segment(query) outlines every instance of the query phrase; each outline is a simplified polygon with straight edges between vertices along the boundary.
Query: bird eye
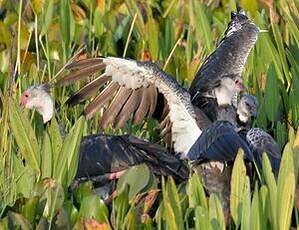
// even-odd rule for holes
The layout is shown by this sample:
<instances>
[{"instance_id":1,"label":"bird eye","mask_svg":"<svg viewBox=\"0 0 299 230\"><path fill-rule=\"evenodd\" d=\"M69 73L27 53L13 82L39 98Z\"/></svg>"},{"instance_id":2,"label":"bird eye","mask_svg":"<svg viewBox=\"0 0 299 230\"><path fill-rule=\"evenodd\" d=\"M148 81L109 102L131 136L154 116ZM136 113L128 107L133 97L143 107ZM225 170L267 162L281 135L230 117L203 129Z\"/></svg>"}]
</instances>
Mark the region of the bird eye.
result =
<instances>
[{"instance_id":1,"label":"bird eye","mask_svg":"<svg viewBox=\"0 0 299 230\"><path fill-rule=\"evenodd\" d=\"M27 98L30 96L27 94L23 95Z\"/></svg>"},{"instance_id":2,"label":"bird eye","mask_svg":"<svg viewBox=\"0 0 299 230\"><path fill-rule=\"evenodd\" d=\"M239 81L241 80L237 79L235 80L235 84L239 84L241 82Z\"/></svg>"}]
</instances>

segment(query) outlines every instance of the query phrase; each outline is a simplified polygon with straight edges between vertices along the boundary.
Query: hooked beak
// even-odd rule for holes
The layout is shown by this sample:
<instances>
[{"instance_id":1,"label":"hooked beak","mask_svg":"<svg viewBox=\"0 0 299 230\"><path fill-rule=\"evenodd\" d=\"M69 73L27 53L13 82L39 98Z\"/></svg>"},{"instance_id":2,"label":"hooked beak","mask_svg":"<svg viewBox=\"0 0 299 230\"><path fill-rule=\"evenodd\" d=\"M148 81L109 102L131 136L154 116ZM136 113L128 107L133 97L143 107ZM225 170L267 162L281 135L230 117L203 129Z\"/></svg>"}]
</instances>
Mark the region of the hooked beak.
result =
<instances>
[{"instance_id":1,"label":"hooked beak","mask_svg":"<svg viewBox=\"0 0 299 230\"><path fill-rule=\"evenodd\" d=\"M240 93L241 93L247 90L247 89L242 82L239 82L237 85L240 91Z\"/></svg>"},{"instance_id":2,"label":"hooked beak","mask_svg":"<svg viewBox=\"0 0 299 230\"><path fill-rule=\"evenodd\" d=\"M257 115L257 110L256 106L250 104L246 104L247 109L250 114L251 117L255 118Z\"/></svg>"},{"instance_id":3,"label":"hooked beak","mask_svg":"<svg viewBox=\"0 0 299 230\"><path fill-rule=\"evenodd\" d=\"M250 110L253 117L256 117L257 115L257 109L254 107L250 107Z\"/></svg>"},{"instance_id":4,"label":"hooked beak","mask_svg":"<svg viewBox=\"0 0 299 230\"><path fill-rule=\"evenodd\" d=\"M26 98L22 95L20 99L19 104L22 108L25 108L26 102Z\"/></svg>"}]
</instances>

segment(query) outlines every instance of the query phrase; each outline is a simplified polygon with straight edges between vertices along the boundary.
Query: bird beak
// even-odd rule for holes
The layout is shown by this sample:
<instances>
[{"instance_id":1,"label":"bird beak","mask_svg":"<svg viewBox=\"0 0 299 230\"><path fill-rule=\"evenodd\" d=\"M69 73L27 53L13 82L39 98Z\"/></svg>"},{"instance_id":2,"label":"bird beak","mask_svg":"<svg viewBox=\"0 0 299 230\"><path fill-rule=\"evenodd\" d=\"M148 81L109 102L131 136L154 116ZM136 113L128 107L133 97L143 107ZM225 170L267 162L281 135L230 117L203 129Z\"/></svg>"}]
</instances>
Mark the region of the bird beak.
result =
<instances>
[{"instance_id":1,"label":"bird beak","mask_svg":"<svg viewBox=\"0 0 299 230\"><path fill-rule=\"evenodd\" d=\"M247 91L247 89L241 81L239 84L238 82L238 86L240 90L240 93L242 93L246 91Z\"/></svg>"},{"instance_id":2,"label":"bird beak","mask_svg":"<svg viewBox=\"0 0 299 230\"><path fill-rule=\"evenodd\" d=\"M20 99L19 104L22 108L24 108L26 104L26 98L22 95Z\"/></svg>"},{"instance_id":3,"label":"bird beak","mask_svg":"<svg viewBox=\"0 0 299 230\"><path fill-rule=\"evenodd\" d=\"M251 113L253 116L254 117L258 116L257 115L257 111L255 107L251 107L251 109L250 107Z\"/></svg>"}]
</instances>

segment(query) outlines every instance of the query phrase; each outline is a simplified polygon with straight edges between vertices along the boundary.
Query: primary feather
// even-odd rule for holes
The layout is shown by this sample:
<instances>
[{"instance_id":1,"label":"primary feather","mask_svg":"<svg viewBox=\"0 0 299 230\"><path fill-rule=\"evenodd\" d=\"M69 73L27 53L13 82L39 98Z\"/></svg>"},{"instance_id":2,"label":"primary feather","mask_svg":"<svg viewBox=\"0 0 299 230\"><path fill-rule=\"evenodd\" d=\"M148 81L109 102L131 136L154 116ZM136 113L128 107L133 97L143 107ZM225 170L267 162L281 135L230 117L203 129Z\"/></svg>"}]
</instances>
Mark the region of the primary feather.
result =
<instances>
[{"instance_id":1,"label":"primary feather","mask_svg":"<svg viewBox=\"0 0 299 230\"><path fill-rule=\"evenodd\" d=\"M85 115L89 118L95 115L95 113L107 103L113 101L104 112L102 128L112 124L117 127L123 127L127 120L133 118L134 123L148 117L153 115L159 106L158 97L161 93L166 101L169 109L168 116L171 123L171 138L174 144L174 150L178 153L182 153L186 154L201 133L201 128L197 125L196 116L190 100L190 95L177 83L175 79L168 75L151 62L141 62L133 60L113 57L108 57L104 58L99 58L80 61L78 62L78 66L83 67L79 74L76 73L78 70L75 63L70 64L71 73L58 81L57 86L65 85L81 79L87 78L79 75L85 74L88 75L101 74L103 70L103 76L107 76L107 85L101 93L85 108ZM119 91L123 88L132 92L129 96L119 97ZM85 94L89 94L88 89L83 96L79 93L75 93L76 102L83 100ZM89 67L88 62L91 66L96 64L97 68ZM91 89L94 83L89 83ZM103 86L106 82L100 82ZM116 106L119 102L122 106Z\"/></svg>"}]
</instances>

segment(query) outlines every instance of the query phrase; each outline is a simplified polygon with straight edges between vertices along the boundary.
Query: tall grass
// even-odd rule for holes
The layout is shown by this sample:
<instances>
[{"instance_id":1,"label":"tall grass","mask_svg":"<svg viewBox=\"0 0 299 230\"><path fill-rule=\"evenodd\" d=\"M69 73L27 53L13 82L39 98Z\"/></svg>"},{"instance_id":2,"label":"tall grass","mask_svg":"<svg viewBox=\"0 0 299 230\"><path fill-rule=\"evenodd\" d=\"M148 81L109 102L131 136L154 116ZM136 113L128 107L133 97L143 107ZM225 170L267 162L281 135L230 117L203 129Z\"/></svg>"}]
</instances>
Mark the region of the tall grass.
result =
<instances>
[{"instance_id":1,"label":"tall grass","mask_svg":"<svg viewBox=\"0 0 299 230\"><path fill-rule=\"evenodd\" d=\"M162 191L158 190L153 178L145 169L141 170L148 179L140 190L134 186L119 186L119 194L113 202L112 210L108 210L102 200L94 194L89 184L82 185L69 197L67 189L75 174L79 140L84 135L97 132L98 117L88 122L79 117L84 107L68 108L63 104L69 94L79 88L80 84L66 89L52 89L57 110L68 134L65 140L60 136L58 124L54 122L45 130L39 116L28 111L21 111L17 105L20 93L30 85L45 82L54 82L58 78L64 64L72 59L90 56L106 55L130 57L135 59L155 61L182 84L188 87L198 68L220 39L230 19L230 12L236 9L234 1L162 0L137 1L129 0L80 0L74 1L34 0L24 1L0 1L0 137L0 214L2 227L20 226L25 229L54 226L63 228L96 226L104 228L141 228L175 229L188 228L225 229L224 216L218 194L207 197L197 174L192 175L186 185L176 185L172 179L162 180ZM295 134L299 119L299 19L298 0L265 1L241 0L241 5L258 26L268 32L260 34L257 44L249 56L243 76L250 92L258 97L260 104L256 125L265 129L275 137L284 153L281 169L277 180L272 173L268 159L264 158L264 166L259 179L251 181L248 176L243 176L244 164L241 156L237 157L232 177L231 212L232 217L231 228L238 227L242 229L289 229L294 202L294 192L298 179L298 148L299 134ZM129 125L123 130L105 130L110 133L130 133L152 140L157 140L154 121L149 121L145 131ZM134 173L128 173L124 181L130 184ZM143 202L137 202L140 196L147 199ZM298 211L293 214L298 224Z\"/></svg>"}]
</instances>

